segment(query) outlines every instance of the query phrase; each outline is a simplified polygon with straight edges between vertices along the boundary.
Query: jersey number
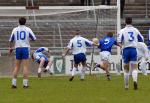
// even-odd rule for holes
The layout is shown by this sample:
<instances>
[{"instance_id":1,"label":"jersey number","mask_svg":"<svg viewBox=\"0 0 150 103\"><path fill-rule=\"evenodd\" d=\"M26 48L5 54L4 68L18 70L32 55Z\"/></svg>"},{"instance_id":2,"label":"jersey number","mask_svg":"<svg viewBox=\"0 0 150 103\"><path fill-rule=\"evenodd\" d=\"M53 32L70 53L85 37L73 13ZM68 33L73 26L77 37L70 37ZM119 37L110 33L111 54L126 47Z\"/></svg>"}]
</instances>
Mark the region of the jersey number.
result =
<instances>
[{"instance_id":1,"label":"jersey number","mask_svg":"<svg viewBox=\"0 0 150 103\"><path fill-rule=\"evenodd\" d=\"M17 40L25 40L26 36L26 32L24 31L20 31L22 32L17 31Z\"/></svg>"},{"instance_id":2,"label":"jersey number","mask_svg":"<svg viewBox=\"0 0 150 103\"><path fill-rule=\"evenodd\" d=\"M129 36L129 41L133 41L134 39L133 32L128 32Z\"/></svg>"},{"instance_id":3,"label":"jersey number","mask_svg":"<svg viewBox=\"0 0 150 103\"><path fill-rule=\"evenodd\" d=\"M81 40L77 40L77 47L82 47L82 45Z\"/></svg>"},{"instance_id":4,"label":"jersey number","mask_svg":"<svg viewBox=\"0 0 150 103\"><path fill-rule=\"evenodd\" d=\"M109 43L111 41L109 39L105 39L104 42L105 45Z\"/></svg>"}]
</instances>

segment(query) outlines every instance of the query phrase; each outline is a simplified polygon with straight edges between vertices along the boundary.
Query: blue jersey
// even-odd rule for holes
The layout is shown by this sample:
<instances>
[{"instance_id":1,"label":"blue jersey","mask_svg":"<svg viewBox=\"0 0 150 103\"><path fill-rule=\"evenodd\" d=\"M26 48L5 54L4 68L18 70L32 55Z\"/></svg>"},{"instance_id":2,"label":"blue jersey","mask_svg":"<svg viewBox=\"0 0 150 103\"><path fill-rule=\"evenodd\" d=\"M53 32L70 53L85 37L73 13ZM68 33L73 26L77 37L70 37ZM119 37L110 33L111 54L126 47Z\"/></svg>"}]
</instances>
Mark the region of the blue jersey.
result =
<instances>
[{"instance_id":1,"label":"blue jersey","mask_svg":"<svg viewBox=\"0 0 150 103\"><path fill-rule=\"evenodd\" d=\"M117 45L117 42L115 38L113 37L109 37L107 36L105 37L99 41L99 45L98 48L102 51L107 51L111 52L112 47L113 45Z\"/></svg>"}]
</instances>

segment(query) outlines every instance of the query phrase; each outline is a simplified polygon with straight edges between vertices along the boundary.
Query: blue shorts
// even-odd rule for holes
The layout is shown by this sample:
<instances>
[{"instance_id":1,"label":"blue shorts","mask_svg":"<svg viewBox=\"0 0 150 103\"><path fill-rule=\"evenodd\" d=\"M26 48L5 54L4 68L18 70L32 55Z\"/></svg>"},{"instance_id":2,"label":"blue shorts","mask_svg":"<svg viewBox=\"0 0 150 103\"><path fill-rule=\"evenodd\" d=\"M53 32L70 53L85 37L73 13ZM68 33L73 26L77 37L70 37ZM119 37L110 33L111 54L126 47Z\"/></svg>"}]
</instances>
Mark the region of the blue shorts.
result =
<instances>
[{"instance_id":1,"label":"blue shorts","mask_svg":"<svg viewBox=\"0 0 150 103\"><path fill-rule=\"evenodd\" d=\"M29 53L30 55L29 51L30 52L28 47L22 47L20 48L16 48L16 59L19 60L25 59L29 59Z\"/></svg>"},{"instance_id":2,"label":"blue shorts","mask_svg":"<svg viewBox=\"0 0 150 103\"><path fill-rule=\"evenodd\" d=\"M130 62L137 62L137 52L136 48L128 47L129 48L124 48L123 51L123 60L125 64L128 64Z\"/></svg>"},{"instance_id":3,"label":"blue shorts","mask_svg":"<svg viewBox=\"0 0 150 103\"><path fill-rule=\"evenodd\" d=\"M74 55L74 60L75 64L79 64L81 62L85 62L86 60L86 55L84 53L81 53Z\"/></svg>"},{"instance_id":4,"label":"blue shorts","mask_svg":"<svg viewBox=\"0 0 150 103\"><path fill-rule=\"evenodd\" d=\"M39 59L36 59L35 61L40 64L40 59L41 58L42 58L46 59L45 60L43 67L46 68L49 62L49 60L44 54L42 55L37 55L40 57Z\"/></svg>"}]
</instances>

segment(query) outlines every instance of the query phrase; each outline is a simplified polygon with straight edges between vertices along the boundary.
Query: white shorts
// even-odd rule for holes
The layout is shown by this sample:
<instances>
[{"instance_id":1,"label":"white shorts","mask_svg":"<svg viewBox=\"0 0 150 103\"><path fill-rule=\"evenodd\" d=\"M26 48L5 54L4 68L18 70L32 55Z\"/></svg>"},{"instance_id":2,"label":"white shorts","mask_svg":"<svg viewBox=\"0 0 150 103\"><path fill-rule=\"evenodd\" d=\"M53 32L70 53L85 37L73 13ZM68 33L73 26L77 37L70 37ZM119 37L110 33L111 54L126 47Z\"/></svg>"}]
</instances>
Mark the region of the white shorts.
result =
<instances>
[{"instance_id":1,"label":"white shorts","mask_svg":"<svg viewBox=\"0 0 150 103\"><path fill-rule=\"evenodd\" d=\"M100 55L101 61L106 61L110 62L110 57L111 55L109 51L103 51L99 53L101 54Z\"/></svg>"}]
</instances>

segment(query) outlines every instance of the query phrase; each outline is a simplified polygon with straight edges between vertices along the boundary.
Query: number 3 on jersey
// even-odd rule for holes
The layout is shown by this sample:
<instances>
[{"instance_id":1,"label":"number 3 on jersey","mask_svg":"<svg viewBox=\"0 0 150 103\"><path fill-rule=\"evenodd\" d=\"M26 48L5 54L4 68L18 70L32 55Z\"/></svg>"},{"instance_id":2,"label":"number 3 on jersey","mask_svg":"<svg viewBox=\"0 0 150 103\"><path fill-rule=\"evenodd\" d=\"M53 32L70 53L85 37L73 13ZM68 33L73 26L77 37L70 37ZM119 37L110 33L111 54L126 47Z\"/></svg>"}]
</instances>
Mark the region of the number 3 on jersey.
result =
<instances>
[{"instance_id":1,"label":"number 3 on jersey","mask_svg":"<svg viewBox=\"0 0 150 103\"><path fill-rule=\"evenodd\" d=\"M82 47L82 45L81 40L77 40L77 47Z\"/></svg>"},{"instance_id":2,"label":"number 3 on jersey","mask_svg":"<svg viewBox=\"0 0 150 103\"><path fill-rule=\"evenodd\" d=\"M128 32L129 36L129 41L133 41L134 39L133 32Z\"/></svg>"},{"instance_id":3,"label":"number 3 on jersey","mask_svg":"<svg viewBox=\"0 0 150 103\"><path fill-rule=\"evenodd\" d=\"M24 31L19 31L21 32L17 31L17 40L25 40L26 36L26 32Z\"/></svg>"}]
</instances>

